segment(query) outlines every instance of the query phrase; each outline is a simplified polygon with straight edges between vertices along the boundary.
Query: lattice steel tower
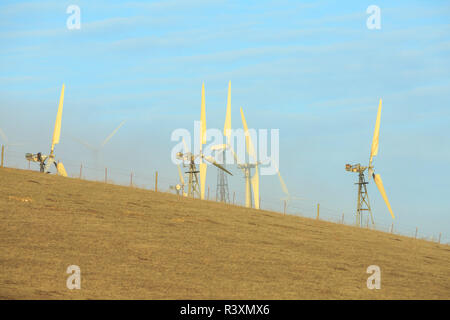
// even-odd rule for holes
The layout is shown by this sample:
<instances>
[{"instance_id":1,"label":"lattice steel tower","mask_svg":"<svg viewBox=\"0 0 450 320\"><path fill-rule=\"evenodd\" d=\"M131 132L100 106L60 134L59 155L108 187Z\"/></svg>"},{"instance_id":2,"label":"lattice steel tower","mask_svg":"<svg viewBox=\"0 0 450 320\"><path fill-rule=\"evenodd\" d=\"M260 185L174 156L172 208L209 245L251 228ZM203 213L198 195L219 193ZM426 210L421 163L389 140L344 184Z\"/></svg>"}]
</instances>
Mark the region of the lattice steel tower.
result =
<instances>
[{"instance_id":1,"label":"lattice steel tower","mask_svg":"<svg viewBox=\"0 0 450 320\"><path fill-rule=\"evenodd\" d=\"M218 170L217 175L216 201L224 202L226 203L230 203L229 191L228 184L228 179L223 170ZM222 163L222 166L225 167L226 159L226 146L219 146L223 148L217 148L216 151L217 151L220 158L218 163Z\"/></svg>"},{"instance_id":2,"label":"lattice steel tower","mask_svg":"<svg viewBox=\"0 0 450 320\"><path fill-rule=\"evenodd\" d=\"M370 215L372 225L374 225L374 221L370 205L369 198L367 190L367 183L369 182L365 181L365 177L364 172L369 167L365 167L358 164L354 165L346 164L346 170L351 172L355 172L359 173L359 180L356 184L358 185L358 195L356 217L356 226L362 226L364 218L364 213L367 213L366 218L368 221Z\"/></svg>"}]
</instances>

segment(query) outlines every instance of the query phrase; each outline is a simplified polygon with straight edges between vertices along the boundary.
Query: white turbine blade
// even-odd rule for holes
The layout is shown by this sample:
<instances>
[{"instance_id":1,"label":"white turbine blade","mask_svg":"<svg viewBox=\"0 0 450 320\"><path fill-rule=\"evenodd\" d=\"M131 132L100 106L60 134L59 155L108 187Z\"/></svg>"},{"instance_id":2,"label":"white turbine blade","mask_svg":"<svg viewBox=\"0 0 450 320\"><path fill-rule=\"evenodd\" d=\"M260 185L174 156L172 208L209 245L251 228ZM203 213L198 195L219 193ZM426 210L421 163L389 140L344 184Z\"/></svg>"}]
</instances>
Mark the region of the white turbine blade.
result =
<instances>
[{"instance_id":1,"label":"white turbine blade","mask_svg":"<svg viewBox=\"0 0 450 320\"><path fill-rule=\"evenodd\" d=\"M227 139L227 141L225 142L229 143L229 141L231 134L231 81L229 81L228 91L227 100L226 118L224 126L224 135Z\"/></svg>"},{"instance_id":2,"label":"white turbine blade","mask_svg":"<svg viewBox=\"0 0 450 320\"><path fill-rule=\"evenodd\" d=\"M201 102L200 133L200 153L202 152L203 146L206 142L206 117L205 94L205 88L204 83L202 83ZM207 164L202 162L202 156L200 156L200 162L199 166L200 176L200 194L202 201L205 197L206 180L207 170Z\"/></svg>"},{"instance_id":3,"label":"white turbine blade","mask_svg":"<svg viewBox=\"0 0 450 320\"><path fill-rule=\"evenodd\" d=\"M178 169L179 176L181 184L184 186L185 182L184 179L180 165L177 165Z\"/></svg>"},{"instance_id":4,"label":"white turbine blade","mask_svg":"<svg viewBox=\"0 0 450 320\"><path fill-rule=\"evenodd\" d=\"M218 168L224 171L230 175L232 175L232 173L226 169L221 165L216 162L214 158L209 156L210 157L204 157L204 159L212 164Z\"/></svg>"},{"instance_id":5,"label":"white turbine blade","mask_svg":"<svg viewBox=\"0 0 450 320\"><path fill-rule=\"evenodd\" d=\"M116 129L114 129L114 131L105 139L101 145L101 147L105 146L109 141L117 132L125 123L127 121L122 121Z\"/></svg>"},{"instance_id":6,"label":"white turbine blade","mask_svg":"<svg viewBox=\"0 0 450 320\"><path fill-rule=\"evenodd\" d=\"M200 122L201 120L200 127L200 150L201 150L203 145L206 144L206 115L205 96L205 90L204 83L202 83L201 105L201 115Z\"/></svg>"},{"instance_id":7,"label":"white turbine blade","mask_svg":"<svg viewBox=\"0 0 450 320\"><path fill-rule=\"evenodd\" d=\"M280 182L281 187L283 192L290 198L290 195L286 184L285 183L285 182L280 173L279 168L275 165L277 172L278 177Z\"/></svg>"},{"instance_id":8,"label":"white turbine blade","mask_svg":"<svg viewBox=\"0 0 450 320\"><path fill-rule=\"evenodd\" d=\"M71 138L78 143L82 145L88 149L95 152L99 149L86 142L71 135L70 136Z\"/></svg>"},{"instance_id":9,"label":"white turbine blade","mask_svg":"<svg viewBox=\"0 0 450 320\"><path fill-rule=\"evenodd\" d=\"M246 146L246 150L248 155L252 157L255 161L257 163L257 159L256 155L251 139L246 120L243 111L242 106L240 109L243 126L245 134ZM256 163L255 172L250 182L253 190L254 200L255 209L259 209L259 180L258 167ZM248 189L247 187L246 196L246 202L251 201L248 193ZM248 183L246 180L246 185Z\"/></svg>"},{"instance_id":10,"label":"white turbine blade","mask_svg":"<svg viewBox=\"0 0 450 320\"><path fill-rule=\"evenodd\" d=\"M214 145L210 147L211 151L221 151L226 150L228 149L228 145L226 144L217 144L219 145Z\"/></svg>"},{"instance_id":11,"label":"white turbine blade","mask_svg":"<svg viewBox=\"0 0 450 320\"><path fill-rule=\"evenodd\" d=\"M381 119L382 99L380 99L376 122L374 132L371 150L370 159L369 163L371 164L373 157L377 155L378 154L379 142L380 118Z\"/></svg>"},{"instance_id":12,"label":"white turbine blade","mask_svg":"<svg viewBox=\"0 0 450 320\"><path fill-rule=\"evenodd\" d=\"M55 126L53 135L51 151L53 152L54 148L54 146L60 142L61 125L62 121L63 106L64 98L65 85L63 83L60 98L57 115L55 123Z\"/></svg>"},{"instance_id":13,"label":"white turbine blade","mask_svg":"<svg viewBox=\"0 0 450 320\"><path fill-rule=\"evenodd\" d=\"M184 137L182 137L182 141L184 146L184 153L186 153L190 152L190 150L187 145L185 141Z\"/></svg>"},{"instance_id":14,"label":"white turbine blade","mask_svg":"<svg viewBox=\"0 0 450 320\"><path fill-rule=\"evenodd\" d=\"M201 199L203 200L205 197L206 177L207 167L207 164L205 163L200 163L199 165L200 173L200 177Z\"/></svg>"},{"instance_id":15,"label":"white turbine blade","mask_svg":"<svg viewBox=\"0 0 450 320\"><path fill-rule=\"evenodd\" d=\"M62 162L58 162L60 163L57 163L57 171L59 175L66 177L68 176L64 166Z\"/></svg>"},{"instance_id":16,"label":"white turbine blade","mask_svg":"<svg viewBox=\"0 0 450 320\"><path fill-rule=\"evenodd\" d=\"M242 164L242 162L240 162L237 156L237 155L231 147L230 150L233 156L236 163L236 164L240 165L238 164ZM240 169L243 171L244 175L245 173L245 169L243 168Z\"/></svg>"},{"instance_id":17,"label":"white turbine blade","mask_svg":"<svg viewBox=\"0 0 450 320\"><path fill-rule=\"evenodd\" d=\"M245 134L246 146L246 150L250 157L251 156L252 156L256 163L257 159L256 154L252 142L250 135L245 117L243 111L242 106L240 109L242 121L244 129Z\"/></svg>"},{"instance_id":18,"label":"white turbine blade","mask_svg":"<svg viewBox=\"0 0 450 320\"><path fill-rule=\"evenodd\" d=\"M375 174L374 173L373 178L386 204L391 215L394 220L395 218L392 209L386 194L382 181L381 177L379 174Z\"/></svg>"},{"instance_id":19,"label":"white turbine blade","mask_svg":"<svg viewBox=\"0 0 450 320\"><path fill-rule=\"evenodd\" d=\"M277 171L280 183L283 191L286 195L290 197L290 195L287 187L279 171L279 170Z\"/></svg>"},{"instance_id":20,"label":"white turbine blade","mask_svg":"<svg viewBox=\"0 0 450 320\"><path fill-rule=\"evenodd\" d=\"M237 155L232 148L229 148L229 149L231 152L233 156L236 163L237 164L242 164L242 162L238 159Z\"/></svg>"}]
</instances>

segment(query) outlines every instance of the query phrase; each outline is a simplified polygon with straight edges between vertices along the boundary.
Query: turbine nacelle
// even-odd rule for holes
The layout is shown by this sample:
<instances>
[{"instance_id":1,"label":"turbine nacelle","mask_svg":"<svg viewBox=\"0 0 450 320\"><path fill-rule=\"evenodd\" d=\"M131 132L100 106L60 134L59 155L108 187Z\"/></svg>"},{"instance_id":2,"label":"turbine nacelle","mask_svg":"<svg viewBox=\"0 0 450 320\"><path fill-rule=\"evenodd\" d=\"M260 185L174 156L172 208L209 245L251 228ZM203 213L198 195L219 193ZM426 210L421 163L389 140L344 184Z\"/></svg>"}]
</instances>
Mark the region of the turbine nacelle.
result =
<instances>
[{"instance_id":1,"label":"turbine nacelle","mask_svg":"<svg viewBox=\"0 0 450 320\"><path fill-rule=\"evenodd\" d=\"M184 162L191 162L195 161L195 160L197 156L194 155L190 152L182 153L184 152L179 152L176 154L176 158L179 160L183 160L182 161L184 165Z\"/></svg>"},{"instance_id":2,"label":"turbine nacelle","mask_svg":"<svg viewBox=\"0 0 450 320\"><path fill-rule=\"evenodd\" d=\"M358 173L364 172L368 167L361 166L360 164L350 165L352 164L346 164L346 168L345 166L346 171Z\"/></svg>"},{"instance_id":3,"label":"turbine nacelle","mask_svg":"<svg viewBox=\"0 0 450 320\"><path fill-rule=\"evenodd\" d=\"M373 166L369 165L368 169L368 173L369 177L375 178L374 177L374 170Z\"/></svg>"}]
</instances>

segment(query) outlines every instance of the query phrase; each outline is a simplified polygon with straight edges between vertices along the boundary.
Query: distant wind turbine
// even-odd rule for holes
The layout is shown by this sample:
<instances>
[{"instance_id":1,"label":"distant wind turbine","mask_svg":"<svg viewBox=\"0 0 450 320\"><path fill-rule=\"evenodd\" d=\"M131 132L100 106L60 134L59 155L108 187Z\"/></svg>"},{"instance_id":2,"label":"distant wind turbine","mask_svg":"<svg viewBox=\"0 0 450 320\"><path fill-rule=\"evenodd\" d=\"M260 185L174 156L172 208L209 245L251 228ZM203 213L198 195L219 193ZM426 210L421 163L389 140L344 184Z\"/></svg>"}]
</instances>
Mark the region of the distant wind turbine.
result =
<instances>
[{"instance_id":1,"label":"distant wind turbine","mask_svg":"<svg viewBox=\"0 0 450 320\"><path fill-rule=\"evenodd\" d=\"M8 147L13 146L20 146L23 144L14 143L10 143L8 138L2 129L0 127L0 135L4 143L5 147L5 149L8 149Z\"/></svg>"},{"instance_id":2,"label":"distant wind turbine","mask_svg":"<svg viewBox=\"0 0 450 320\"><path fill-rule=\"evenodd\" d=\"M96 146L94 146L82 140L75 137L72 137L73 139L87 148L93 152L96 163L96 166L100 165L99 164L99 157L102 150L105 146L112 138L125 123L127 121L122 121L119 125L119 126L114 129L105 139L100 145Z\"/></svg>"}]
</instances>

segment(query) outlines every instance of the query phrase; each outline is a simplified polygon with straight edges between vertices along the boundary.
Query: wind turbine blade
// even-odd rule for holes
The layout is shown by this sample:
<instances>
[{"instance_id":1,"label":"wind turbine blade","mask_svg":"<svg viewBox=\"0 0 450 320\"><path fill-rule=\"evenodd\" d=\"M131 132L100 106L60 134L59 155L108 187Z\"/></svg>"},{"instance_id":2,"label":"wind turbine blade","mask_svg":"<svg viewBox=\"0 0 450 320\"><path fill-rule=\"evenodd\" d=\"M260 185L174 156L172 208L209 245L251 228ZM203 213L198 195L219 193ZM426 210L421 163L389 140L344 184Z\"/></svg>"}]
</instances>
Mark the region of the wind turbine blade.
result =
<instances>
[{"instance_id":1,"label":"wind turbine blade","mask_svg":"<svg viewBox=\"0 0 450 320\"><path fill-rule=\"evenodd\" d=\"M247 124L243 111L242 106L240 109L242 121L244 129L245 134L246 146L247 153L254 158L255 162L257 161L256 155L255 152L251 139Z\"/></svg>"},{"instance_id":2,"label":"wind turbine blade","mask_svg":"<svg viewBox=\"0 0 450 320\"><path fill-rule=\"evenodd\" d=\"M62 162L58 162L60 163L57 163L57 171L59 175L66 177L68 176L64 166Z\"/></svg>"},{"instance_id":3,"label":"wind turbine blade","mask_svg":"<svg viewBox=\"0 0 450 320\"><path fill-rule=\"evenodd\" d=\"M238 164L242 164L242 162L240 162L237 156L237 155L232 148L229 148L229 149L232 154L234 158L236 163Z\"/></svg>"},{"instance_id":4,"label":"wind turbine blade","mask_svg":"<svg viewBox=\"0 0 450 320\"><path fill-rule=\"evenodd\" d=\"M259 203L259 180L258 165L256 165L255 168L255 172L252 178L251 177L251 181L253 192L255 209L259 209L260 208Z\"/></svg>"},{"instance_id":5,"label":"wind turbine blade","mask_svg":"<svg viewBox=\"0 0 450 320\"><path fill-rule=\"evenodd\" d=\"M387 197L382 181L381 177L379 174L375 174L374 173L373 178L386 204L393 219L395 219L393 212Z\"/></svg>"},{"instance_id":6,"label":"wind turbine blade","mask_svg":"<svg viewBox=\"0 0 450 320\"><path fill-rule=\"evenodd\" d=\"M201 103L200 132L200 153L201 155L203 144L207 143L206 142L206 117L205 94L205 90L204 83L202 83ZM206 163L203 163L202 160L203 157L200 157L199 172L200 170L200 194L202 201L205 197L205 191L206 181L207 167Z\"/></svg>"},{"instance_id":7,"label":"wind turbine blade","mask_svg":"<svg viewBox=\"0 0 450 320\"><path fill-rule=\"evenodd\" d=\"M184 179L180 165L177 165L178 169L179 176L181 184L184 186L185 182Z\"/></svg>"},{"instance_id":8,"label":"wind turbine blade","mask_svg":"<svg viewBox=\"0 0 450 320\"><path fill-rule=\"evenodd\" d=\"M244 129L246 141L246 149L249 156L252 156L256 164L255 167L255 172L252 178L251 179L251 183L253 191L254 199L254 205L256 209L259 209L259 177L257 161L257 157L251 139L246 120L243 111L242 106L240 109L242 121Z\"/></svg>"},{"instance_id":9,"label":"wind turbine blade","mask_svg":"<svg viewBox=\"0 0 450 320\"><path fill-rule=\"evenodd\" d=\"M232 175L232 173L226 169L221 165L217 163L213 157L204 157L204 159L212 164L218 168L224 171L230 175Z\"/></svg>"},{"instance_id":10,"label":"wind turbine blade","mask_svg":"<svg viewBox=\"0 0 450 320\"><path fill-rule=\"evenodd\" d=\"M55 145L59 143L60 139L61 126L62 118L64 95L65 86L63 83L62 87L59 104L55 125L53 136L52 143L51 151L53 152L54 148Z\"/></svg>"},{"instance_id":11,"label":"wind turbine blade","mask_svg":"<svg viewBox=\"0 0 450 320\"><path fill-rule=\"evenodd\" d=\"M115 129L114 130L103 142L101 145L101 147L105 146L109 141L117 132L125 123L127 121L122 121L119 126Z\"/></svg>"},{"instance_id":12,"label":"wind turbine blade","mask_svg":"<svg viewBox=\"0 0 450 320\"><path fill-rule=\"evenodd\" d=\"M206 176L207 168L207 164L205 163L200 163L199 165L200 173L200 177L201 199L203 200L205 197Z\"/></svg>"},{"instance_id":13,"label":"wind turbine blade","mask_svg":"<svg viewBox=\"0 0 450 320\"><path fill-rule=\"evenodd\" d=\"M86 142L75 137L71 136L72 139L84 146L88 149L90 149L90 150L95 152L98 151L98 148L95 147Z\"/></svg>"},{"instance_id":14,"label":"wind turbine blade","mask_svg":"<svg viewBox=\"0 0 450 320\"><path fill-rule=\"evenodd\" d=\"M290 196L287 186L284 181L284 180L281 175L278 167L275 165L277 172L278 177L280 182L281 187L284 193L290 198Z\"/></svg>"},{"instance_id":15,"label":"wind turbine blade","mask_svg":"<svg viewBox=\"0 0 450 320\"><path fill-rule=\"evenodd\" d=\"M201 115L200 122L201 120L200 129L200 149L202 149L203 144L207 143L206 142L206 119L205 94L205 90L204 83L202 83L202 87L201 106Z\"/></svg>"},{"instance_id":16,"label":"wind turbine blade","mask_svg":"<svg viewBox=\"0 0 450 320\"><path fill-rule=\"evenodd\" d=\"M279 171L277 171L280 183L283 191L286 195L290 197L290 195L287 187Z\"/></svg>"},{"instance_id":17,"label":"wind turbine blade","mask_svg":"<svg viewBox=\"0 0 450 320\"><path fill-rule=\"evenodd\" d=\"M211 147L211 151L226 151L228 149L228 145L226 144L217 144L219 145L214 145Z\"/></svg>"},{"instance_id":18,"label":"wind turbine blade","mask_svg":"<svg viewBox=\"0 0 450 320\"><path fill-rule=\"evenodd\" d=\"M229 141L231 134L231 81L229 81L228 91L227 102L226 117L224 127L224 135L227 139L227 143L229 143Z\"/></svg>"},{"instance_id":19,"label":"wind turbine blade","mask_svg":"<svg viewBox=\"0 0 450 320\"><path fill-rule=\"evenodd\" d=\"M232 148L229 148L229 149L231 152L233 156L236 163L237 164L242 164L239 160L237 156L237 155ZM244 175L245 173L245 169L243 168L240 169L243 171Z\"/></svg>"},{"instance_id":20,"label":"wind turbine blade","mask_svg":"<svg viewBox=\"0 0 450 320\"><path fill-rule=\"evenodd\" d=\"M370 159L370 164L372 161L373 157L377 155L378 154L379 142L379 137L380 123L382 104L382 99L380 99L379 105L376 122L374 132L371 150Z\"/></svg>"},{"instance_id":21,"label":"wind turbine blade","mask_svg":"<svg viewBox=\"0 0 450 320\"><path fill-rule=\"evenodd\" d=\"M190 152L190 151L185 141L184 137L182 137L182 141L184 146L184 153L186 153Z\"/></svg>"},{"instance_id":22,"label":"wind turbine blade","mask_svg":"<svg viewBox=\"0 0 450 320\"><path fill-rule=\"evenodd\" d=\"M6 146L7 145L10 143L8 143L8 139L6 135L2 129L0 127L0 135L2 138Z\"/></svg>"}]
</instances>

